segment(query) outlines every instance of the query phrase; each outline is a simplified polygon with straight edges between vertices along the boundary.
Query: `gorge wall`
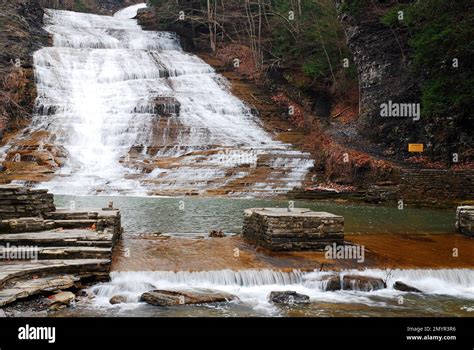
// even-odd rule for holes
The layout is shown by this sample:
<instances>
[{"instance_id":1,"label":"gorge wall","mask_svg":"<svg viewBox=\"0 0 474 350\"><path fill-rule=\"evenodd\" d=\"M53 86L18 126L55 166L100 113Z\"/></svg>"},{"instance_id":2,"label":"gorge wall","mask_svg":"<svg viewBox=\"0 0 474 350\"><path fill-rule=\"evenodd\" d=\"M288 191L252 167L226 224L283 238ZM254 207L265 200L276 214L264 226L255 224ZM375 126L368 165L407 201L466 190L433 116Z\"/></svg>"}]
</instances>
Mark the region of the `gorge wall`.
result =
<instances>
[{"instance_id":1,"label":"gorge wall","mask_svg":"<svg viewBox=\"0 0 474 350\"><path fill-rule=\"evenodd\" d=\"M36 88L34 84L33 63L33 53L40 48L49 44L49 36L43 29L43 10L37 0L22 1L18 0L0 2L0 123L0 142L4 133L27 125L36 96Z\"/></svg>"},{"instance_id":2,"label":"gorge wall","mask_svg":"<svg viewBox=\"0 0 474 350\"><path fill-rule=\"evenodd\" d=\"M468 112L469 105L474 99L467 82L472 81L472 62L474 52L465 39L473 35L472 20L463 15L473 11L473 2L462 0L454 3L432 0L423 2L391 0L366 1L336 0L340 19L345 31L348 45L357 66L360 96L359 101L360 114L357 129L361 135L383 146L388 154L399 154L403 158L409 158L408 143L420 143L425 144L424 161L437 161L449 165L465 164L473 161L474 134L472 130L473 119ZM409 117L387 118L381 117L381 104L396 103L419 104L421 109L419 121Z\"/></svg>"}]
</instances>

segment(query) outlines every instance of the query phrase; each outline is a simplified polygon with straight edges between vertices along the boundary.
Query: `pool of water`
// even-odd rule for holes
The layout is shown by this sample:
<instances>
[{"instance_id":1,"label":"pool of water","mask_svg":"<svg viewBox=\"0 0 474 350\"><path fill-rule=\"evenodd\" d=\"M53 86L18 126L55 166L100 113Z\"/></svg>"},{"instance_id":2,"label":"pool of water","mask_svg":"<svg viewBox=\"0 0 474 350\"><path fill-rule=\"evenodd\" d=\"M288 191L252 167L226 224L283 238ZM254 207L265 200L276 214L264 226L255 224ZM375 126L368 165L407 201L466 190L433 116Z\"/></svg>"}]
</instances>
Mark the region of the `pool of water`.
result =
<instances>
[{"instance_id":1,"label":"pool of water","mask_svg":"<svg viewBox=\"0 0 474 350\"><path fill-rule=\"evenodd\" d=\"M72 201L77 209L99 207L106 207L109 201L113 201L115 207L120 209L122 214L122 222L126 234L163 233L206 233L214 229L222 230L227 233L240 233L243 220L243 211L248 208L259 207L286 207L290 206L309 208L316 211L325 211L343 216L345 220L345 233L377 234L388 233L406 234L421 233L447 233L454 232L454 212L450 210L442 210L411 208L400 210L396 207L343 203L336 203L328 201L298 201L245 199L209 198L168 198L146 197L55 196L56 207L69 207Z\"/></svg>"}]
</instances>

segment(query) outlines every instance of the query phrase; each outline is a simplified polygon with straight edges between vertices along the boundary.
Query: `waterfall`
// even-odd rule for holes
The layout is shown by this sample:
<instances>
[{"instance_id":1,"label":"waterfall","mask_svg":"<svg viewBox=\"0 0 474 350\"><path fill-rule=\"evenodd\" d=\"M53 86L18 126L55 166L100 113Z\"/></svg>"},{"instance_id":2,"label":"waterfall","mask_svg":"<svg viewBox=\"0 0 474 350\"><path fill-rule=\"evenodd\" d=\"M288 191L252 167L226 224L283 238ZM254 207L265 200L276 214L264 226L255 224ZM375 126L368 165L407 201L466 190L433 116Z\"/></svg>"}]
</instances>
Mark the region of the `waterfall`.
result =
<instances>
[{"instance_id":1,"label":"waterfall","mask_svg":"<svg viewBox=\"0 0 474 350\"><path fill-rule=\"evenodd\" d=\"M108 301L113 295L121 295L126 296L130 303L121 306L128 308L140 306L139 298L142 293L155 289L183 290L197 288L224 291L238 296L241 302L265 309L271 314L272 306L268 301L268 296L271 291L281 291L290 290L310 296L312 302L349 303L361 303L371 306L385 306L384 301L370 299L371 296L387 298L396 298L404 293L393 289L393 285L396 281L400 281L422 290L424 295L444 295L474 301L474 269L441 269L387 270L377 269L355 270L346 270L338 272L303 272L299 270L287 271L253 269L236 271L230 270L204 271L176 271L111 272L111 281L91 287L91 292L96 296L94 300L95 305L101 307L111 307ZM356 275L378 277L387 280L387 288L372 292L342 291L333 292L325 291L325 276L334 274L341 278L346 275Z\"/></svg>"},{"instance_id":2,"label":"waterfall","mask_svg":"<svg viewBox=\"0 0 474 350\"><path fill-rule=\"evenodd\" d=\"M229 82L197 56L184 52L175 33L144 31L132 18L145 3L120 10L113 17L48 9L45 16L46 30L53 36L53 47L45 47L34 54L35 77L38 91L34 117L31 124L18 139L27 138L40 133L43 145L54 145L65 160L51 181L41 185L58 194L105 194L154 195L205 194L212 190L217 194L238 195L269 195L286 192L300 186L313 162L307 153L291 150L290 145L274 140L251 112L250 108L230 92ZM9 152L19 147L13 140Z\"/></svg>"}]
</instances>

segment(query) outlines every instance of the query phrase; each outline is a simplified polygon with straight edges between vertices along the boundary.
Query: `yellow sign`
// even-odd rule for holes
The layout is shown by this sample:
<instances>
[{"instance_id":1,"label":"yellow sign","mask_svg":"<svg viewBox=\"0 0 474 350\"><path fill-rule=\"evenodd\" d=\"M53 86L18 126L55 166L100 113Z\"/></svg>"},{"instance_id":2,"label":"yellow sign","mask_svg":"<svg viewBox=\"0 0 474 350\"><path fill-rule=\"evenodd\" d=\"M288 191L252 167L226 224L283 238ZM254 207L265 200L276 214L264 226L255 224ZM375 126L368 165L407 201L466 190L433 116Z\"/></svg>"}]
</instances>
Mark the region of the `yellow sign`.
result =
<instances>
[{"instance_id":1,"label":"yellow sign","mask_svg":"<svg viewBox=\"0 0 474 350\"><path fill-rule=\"evenodd\" d=\"M412 153L419 152L423 152L424 150L424 144L409 144L408 147L408 151Z\"/></svg>"}]
</instances>

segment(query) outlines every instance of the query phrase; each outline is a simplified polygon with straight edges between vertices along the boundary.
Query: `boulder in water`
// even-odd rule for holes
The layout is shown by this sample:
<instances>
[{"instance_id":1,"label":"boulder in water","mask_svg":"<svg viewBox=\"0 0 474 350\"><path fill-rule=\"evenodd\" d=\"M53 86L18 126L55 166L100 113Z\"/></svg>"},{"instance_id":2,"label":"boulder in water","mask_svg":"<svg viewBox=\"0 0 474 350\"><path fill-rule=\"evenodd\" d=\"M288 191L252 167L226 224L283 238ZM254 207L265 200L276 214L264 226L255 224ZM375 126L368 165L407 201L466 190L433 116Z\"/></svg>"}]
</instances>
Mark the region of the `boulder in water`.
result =
<instances>
[{"instance_id":1,"label":"boulder in water","mask_svg":"<svg viewBox=\"0 0 474 350\"><path fill-rule=\"evenodd\" d=\"M127 301L127 297L123 295L114 295L109 301L110 304L114 305L124 303L128 302Z\"/></svg>"},{"instance_id":2,"label":"boulder in water","mask_svg":"<svg viewBox=\"0 0 474 350\"><path fill-rule=\"evenodd\" d=\"M221 238L225 237L225 233L221 230L211 230L209 234L209 237L214 238Z\"/></svg>"},{"instance_id":3,"label":"boulder in water","mask_svg":"<svg viewBox=\"0 0 474 350\"><path fill-rule=\"evenodd\" d=\"M342 289L347 290L351 290L367 292L381 289L386 288L385 282L380 278L365 276L351 275L347 275L343 277L342 285Z\"/></svg>"},{"instance_id":4,"label":"boulder in water","mask_svg":"<svg viewBox=\"0 0 474 350\"><path fill-rule=\"evenodd\" d=\"M231 301L237 299L237 297L231 294L223 292L203 289L194 289L192 290L181 291L171 290L155 290L144 293L141 297L140 300L149 304L159 306L172 306L176 305L199 304L223 302Z\"/></svg>"},{"instance_id":5,"label":"boulder in water","mask_svg":"<svg viewBox=\"0 0 474 350\"><path fill-rule=\"evenodd\" d=\"M270 294L269 299L271 302L279 304L297 304L308 303L310 299L310 297L306 295L297 293L298 292L292 291L272 291Z\"/></svg>"},{"instance_id":6,"label":"boulder in water","mask_svg":"<svg viewBox=\"0 0 474 350\"><path fill-rule=\"evenodd\" d=\"M333 275L323 276L322 280L324 284L324 290L327 291L335 291L340 290L342 289L340 277L338 276Z\"/></svg>"},{"instance_id":7,"label":"boulder in water","mask_svg":"<svg viewBox=\"0 0 474 350\"><path fill-rule=\"evenodd\" d=\"M396 281L393 286L394 289L399 291L408 292L421 293L422 291L416 288L406 284L400 281Z\"/></svg>"}]
</instances>

